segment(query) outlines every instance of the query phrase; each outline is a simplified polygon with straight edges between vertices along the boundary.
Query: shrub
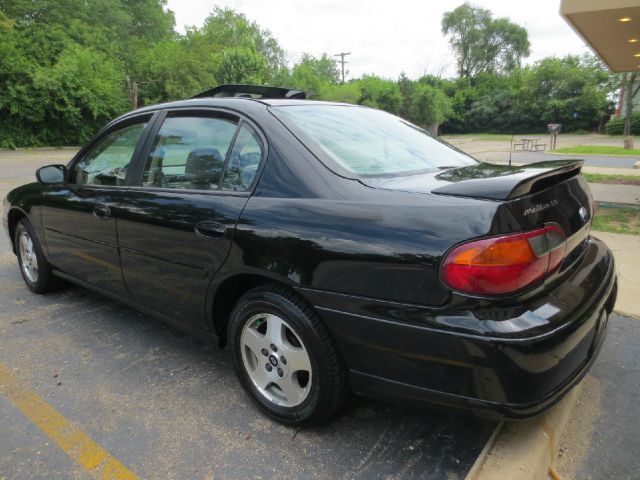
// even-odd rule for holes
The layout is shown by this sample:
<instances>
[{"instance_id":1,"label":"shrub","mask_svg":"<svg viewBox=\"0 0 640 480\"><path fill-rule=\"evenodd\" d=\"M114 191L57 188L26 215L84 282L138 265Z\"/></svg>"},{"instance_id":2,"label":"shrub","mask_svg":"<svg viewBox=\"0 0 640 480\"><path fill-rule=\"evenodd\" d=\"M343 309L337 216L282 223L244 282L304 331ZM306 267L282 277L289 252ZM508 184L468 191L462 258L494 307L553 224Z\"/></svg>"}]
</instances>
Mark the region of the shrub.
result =
<instances>
[{"instance_id":1,"label":"shrub","mask_svg":"<svg viewBox=\"0 0 640 480\"><path fill-rule=\"evenodd\" d=\"M612 118L605 126L605 130L608 135L623 135L624 129L624 118ZM631 134L634 135L640 135L640 113L635 113L632 115Z\"/></svg>"}]
</instances>

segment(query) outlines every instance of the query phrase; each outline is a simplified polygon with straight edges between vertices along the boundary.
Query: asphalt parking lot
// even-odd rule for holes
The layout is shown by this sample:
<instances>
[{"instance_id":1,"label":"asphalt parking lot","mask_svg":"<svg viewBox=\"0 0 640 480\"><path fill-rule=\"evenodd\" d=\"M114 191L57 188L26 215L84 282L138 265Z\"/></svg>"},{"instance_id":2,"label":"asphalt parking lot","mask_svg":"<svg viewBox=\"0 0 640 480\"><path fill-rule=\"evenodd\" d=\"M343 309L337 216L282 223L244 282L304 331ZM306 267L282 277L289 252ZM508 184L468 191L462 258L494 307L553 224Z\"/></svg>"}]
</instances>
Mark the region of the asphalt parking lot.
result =
<instances>
[{"instance_id":1,"label":"asphalt parking lot","mask_svg":"<svg viewBox=\"0 0 640 480\"><path fill-rule=\"evenodd\" d=\"M67 427L81 432L90 444L86 457L115 459L140 478L157 479L289 478L409 478L463 479L490 435L495 424L462 413L438 410L422 411L358 398L327 426L316 429L295 430L273 423L256 410L239 385L226 352L206 345L130 309L78 287L45 296L32 295L24 286L6 237L0 242L0 384L13 380L37 400L26 402L0 389L0 479L59 479L97 477L91 461L84 461L76 446L59 447L60 438L43 433L53 421L68 422Z\"/></svg>"},{"instance_id":2,"label":"asphalt parking lot","mask_svg":"<svg viewBox=\"0 0 640 480\"><path fill-rule=\"evenodd\" d=\"M296 430L277 425L258 413L237 383L227 353L206 345L130 309L76 286L44 297L31 294L23 284L6 236L0 233L0 480L27 479L108 478L187 479L262 478L463 479L495 428L495 423L450 410L419 410L358 398L327 426L315 429ZM640 367L636 353L640 335L639 320L613 314L602 352L585 381L562 444L557 468L564 479L640 478L640 444L636 439L640 426L637 404L640 387ZM14 151L0 157L0 198L12 187L32 180L35 169L44 164L66 162L74 150Z\"/></svg>"}]
</instances>

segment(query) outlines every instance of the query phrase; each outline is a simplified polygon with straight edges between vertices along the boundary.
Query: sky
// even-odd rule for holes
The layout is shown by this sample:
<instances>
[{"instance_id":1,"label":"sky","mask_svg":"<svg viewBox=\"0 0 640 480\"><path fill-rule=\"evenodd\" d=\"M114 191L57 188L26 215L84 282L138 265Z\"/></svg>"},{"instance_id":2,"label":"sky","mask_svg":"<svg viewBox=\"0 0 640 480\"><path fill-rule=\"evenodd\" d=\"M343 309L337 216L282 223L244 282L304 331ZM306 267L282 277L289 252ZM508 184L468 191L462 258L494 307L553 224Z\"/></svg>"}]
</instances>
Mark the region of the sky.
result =
<instances>
[{"instance_id":1,"label":"sky","mask_svg":"<svg viewBox=\"0 0 640 480\"><path fill-rule=\"evenodd\" d=\"M317 56L345 52L352 52L346 59L347 78L356 78L367 72L394 79L403 71L411 78L417 78L426 73L444 76L455 76L455 60L447 40L441 33L442 14L459 6L464 0L205 0L168 0L168 6L175 14L177 29L183 33L186 26L200 26L215 6L228 7L242 13L265 29L270 30L287 54L290 62L297 61L304 52ZM581 54L590 51L559 14L560 0L475 0L472 4L488 9L497 17L506 17L528 29L532 55L524 60L525 64L553 55Z\"/></svg>"}]
</instances>

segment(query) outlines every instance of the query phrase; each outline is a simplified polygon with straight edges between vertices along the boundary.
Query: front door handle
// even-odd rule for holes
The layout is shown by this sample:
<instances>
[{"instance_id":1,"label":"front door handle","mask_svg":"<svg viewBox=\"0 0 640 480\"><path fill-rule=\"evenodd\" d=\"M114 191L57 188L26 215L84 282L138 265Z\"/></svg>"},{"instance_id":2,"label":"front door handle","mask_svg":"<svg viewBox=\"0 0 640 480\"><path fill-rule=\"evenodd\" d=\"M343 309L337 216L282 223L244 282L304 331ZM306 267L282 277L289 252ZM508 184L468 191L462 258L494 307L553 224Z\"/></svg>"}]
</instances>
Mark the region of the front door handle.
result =
<instances>
[{"instance_id":1,"label":"front door handle","mask_svg":"<svg viewBox=\"0 0 640 480\"><path fill-rule=\"evenodd\" d=\"M202 221L195 225L194 229L196 234L203 237L212 239L219 238L224 238L226 233L226 227L219 223L211 221Z\"/></svg>"},{"instance_id":2,"label":"front door handle","mask_svg":"<svg viewBox=\"0 0 640 480\"><path fill-rule=\"evenodd\" d=\"M102 205L98 206L96 206L93 210L93 215L97 218L103 220L109 219L111 216L111 210L109 207Z\"/></svg>"}]
</instances>

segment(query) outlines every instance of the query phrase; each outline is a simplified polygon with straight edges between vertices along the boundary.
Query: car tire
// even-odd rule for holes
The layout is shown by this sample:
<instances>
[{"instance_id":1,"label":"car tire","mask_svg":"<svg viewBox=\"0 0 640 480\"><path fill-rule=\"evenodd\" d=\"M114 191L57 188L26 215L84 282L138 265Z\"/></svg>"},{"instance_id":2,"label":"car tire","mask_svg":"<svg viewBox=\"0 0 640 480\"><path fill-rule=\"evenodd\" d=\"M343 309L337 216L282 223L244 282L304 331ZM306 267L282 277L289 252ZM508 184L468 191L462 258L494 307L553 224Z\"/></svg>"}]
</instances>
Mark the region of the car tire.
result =
<instances>
[{"instance_id":1,"label":"car tire","mask_svg":"<svg viewBox=\"0 0 640 480\"><path fill-rule=\"evenodd\" d=\"M41 294L53 291L61 287L62 281L53 275L50 267L45 257L36 233L31 223L25 217L18 222L15 232L14 243L20 271L27 286L34 293Z\"/></svg>"},{"instance_id":2,"label":"car tire","mask_svg":"<svg viewBox=\"0 0 640 480\"><path fill-rule=\"evenodd\" d=\"M295 426L312 425L324 422L343 405L349 394L346 369L342 357L328 331L313 308L293 293L279 286L262 286L248 292L239 299L231 314L228 332L228 342L236 371L242 385L260 409L270 417L284 424Z\"/></svg>"}]
</instances>

